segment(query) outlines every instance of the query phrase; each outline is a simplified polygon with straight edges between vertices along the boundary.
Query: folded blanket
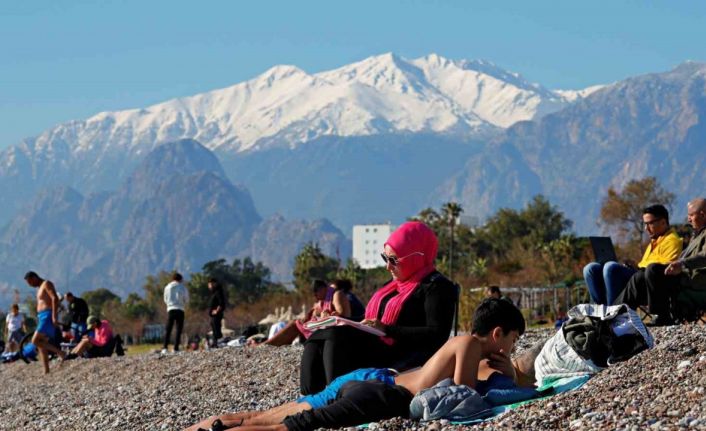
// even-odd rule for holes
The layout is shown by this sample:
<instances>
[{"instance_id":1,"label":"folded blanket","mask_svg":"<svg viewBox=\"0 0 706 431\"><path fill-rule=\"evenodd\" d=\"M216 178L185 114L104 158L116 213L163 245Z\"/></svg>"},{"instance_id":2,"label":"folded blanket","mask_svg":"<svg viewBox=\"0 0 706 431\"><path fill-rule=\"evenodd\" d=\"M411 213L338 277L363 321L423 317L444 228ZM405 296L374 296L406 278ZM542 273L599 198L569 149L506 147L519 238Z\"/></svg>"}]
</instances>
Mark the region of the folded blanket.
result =
<instances>
[{"instance_id":1,"label":"folded blanket","mask_svg":"<svg viewBox=\"0 0 706 431\"><path fill-rule=\"evenodd\" d=\"M476 417L470 418L463 420L451 420L455 424L474 424L489 420L495 417L520 406L534 402L541 399L545 399L560 393L578 389L590 379L590 373L585 375L560 378L545 380L543 385L535 390L544 395L539 398L536 398L506 405L497 406L485 411L477 413Z\"/></svg>"},{"instance_id":2,"label":"folded blanket","mask_svg":"<svg viewBox=\"0 0 706 431\"><path fill-rule=\"evenodd\" d=\"M410 418L415 419L427 420L448 419L454 421L465 421L487 417L492 414L493 407L519 402L539 397L544 393L535 389L518 387L511 378L496 372L491 375L486 381L480 381L475 389L462 385L454 385L452 379L447 379L428 389L423 390L414 397L410 405Z\"/></svg>"}]
</instances>

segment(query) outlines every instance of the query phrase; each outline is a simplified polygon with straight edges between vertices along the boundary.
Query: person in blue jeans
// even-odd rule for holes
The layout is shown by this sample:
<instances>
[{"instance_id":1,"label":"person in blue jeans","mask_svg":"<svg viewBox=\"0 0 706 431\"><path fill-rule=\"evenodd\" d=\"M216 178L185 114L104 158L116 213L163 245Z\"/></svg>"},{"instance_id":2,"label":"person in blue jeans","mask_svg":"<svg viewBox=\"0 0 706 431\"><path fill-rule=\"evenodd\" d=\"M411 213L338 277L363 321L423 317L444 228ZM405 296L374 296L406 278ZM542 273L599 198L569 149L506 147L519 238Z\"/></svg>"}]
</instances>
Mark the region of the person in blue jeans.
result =
<instances>
[{"instance_id":1,"label":"person in blue jeans","mask_svg":"<svg viewBox=\"0 0 706 431\"><path fill-rule=\"evenodd\" d=\"M604 264L593 262L584 267L583 273L592 301L599 304L613 305L618 297L632 277L644 277L644 270L650 263L657 263L666 264L676 259L681 252L683 244L682 240L670 226L668 210L662 205L653 205L644 209L642 216L644 229L650 238L650 243L647 247L641 261L636 264L630 260L620 263L611 261Z\"/></svg>"}]
</instances>

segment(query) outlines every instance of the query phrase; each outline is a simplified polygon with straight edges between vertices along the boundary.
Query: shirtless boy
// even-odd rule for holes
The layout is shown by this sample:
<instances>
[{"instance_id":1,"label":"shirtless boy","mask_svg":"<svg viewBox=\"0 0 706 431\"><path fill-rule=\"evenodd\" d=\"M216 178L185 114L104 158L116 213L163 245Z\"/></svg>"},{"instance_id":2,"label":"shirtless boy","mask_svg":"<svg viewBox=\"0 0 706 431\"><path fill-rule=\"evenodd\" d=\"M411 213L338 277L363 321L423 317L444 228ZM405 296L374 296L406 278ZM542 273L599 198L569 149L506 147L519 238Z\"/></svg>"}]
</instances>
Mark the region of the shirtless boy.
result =
<instances>
[{"instance_id":1,"label":"shirtless boy","mask_svg":"<svg viewBox=\"0 0 706 431\"><path fill-rule=\"evenodd\" d=\"M249 412L226 414L219 417L211 417L191 427L186 431L196 431L202 429L223 430L238 427L242 431L297 431L350 426L397 416L404 416L413 395L447 378L452 378L455 384L475 387L478 379L490 375L488 368L497 370L517 380L516 372L509 356L514 344L525 329L524 317L508 300L488 299L479 305L474 314L472 334L451 338L420 368L397 375L392 374L383 369L371 369L357 370L335 380L321 393L303 397L296 401L262 412ZM358 387L345 386L358 382Z\"/></svg>"},{"instance_id":2,"label":"shirtless boy","mask_svg":"<svg viewBox=\"0 0 706 431\"><path fill-rule=\"evenodd\" d=\"M60 301L54 287L52 281L41 279L33 270L26 273L24 278L28 285L37 289L37 312L38 322L37 327L32 339L32 342L37 348L43 364L45 374L49 374L49 362L48 353L51 352L56 354L63 359L65 355L62 351L50 343L50 339L55 336L57 321L57 311Z\"/></svg>"}]
</instances>

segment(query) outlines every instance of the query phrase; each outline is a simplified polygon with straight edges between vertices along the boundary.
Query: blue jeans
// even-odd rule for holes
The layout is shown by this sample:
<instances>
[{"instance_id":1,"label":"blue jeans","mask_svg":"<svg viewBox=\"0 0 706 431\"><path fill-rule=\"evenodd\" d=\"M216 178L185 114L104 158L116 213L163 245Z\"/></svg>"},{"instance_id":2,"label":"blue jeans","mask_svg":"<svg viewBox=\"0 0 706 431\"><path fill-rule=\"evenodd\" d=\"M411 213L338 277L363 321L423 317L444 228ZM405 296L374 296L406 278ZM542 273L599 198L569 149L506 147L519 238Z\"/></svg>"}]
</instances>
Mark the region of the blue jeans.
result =
<instances>
[{"instance_id":1,"label":"blue jeans","mask_svg":"<svg viewBox=\"0 0 706 431\"><path fill-rule=\"evenodd\" d=\"M71 331L73 336L76 343L80 342L83 335L86 334L87 330L87 324L85 323L76 323L72 322L71 325Z\"/></svg>"},{"instance_id":2,"label":"blue jeans","mask_svg":"<svg viewBox=\"0 0 706 431\"><path fill-rule=\"evenodd\" d=\"M583 273L592 301L599 304L612 305L625 287L630 279L637 270L618 263L610 261L603 265L595 262L590 263L584 267Z\"/></svg>"}]
</instances>

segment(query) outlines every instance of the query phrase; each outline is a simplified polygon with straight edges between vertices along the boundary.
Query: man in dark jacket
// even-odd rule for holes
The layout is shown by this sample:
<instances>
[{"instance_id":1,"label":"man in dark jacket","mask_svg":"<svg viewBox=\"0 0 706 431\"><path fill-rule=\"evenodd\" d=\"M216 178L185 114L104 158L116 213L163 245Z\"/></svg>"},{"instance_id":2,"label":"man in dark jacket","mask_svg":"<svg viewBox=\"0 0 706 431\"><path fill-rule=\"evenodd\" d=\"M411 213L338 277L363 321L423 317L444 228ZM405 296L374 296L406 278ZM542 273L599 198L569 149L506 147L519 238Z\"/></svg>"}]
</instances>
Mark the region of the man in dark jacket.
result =
<instances>
[{"instance_id":1,"label":"man in dark jacket","mask_svg":"<svg viewBox=\"0 0 706 431\"><path fill-rule=\"evenodd\" d=\"M71 331L74 338L77 342L81 340L87 329L87 320L89 313L89 309L86 301L79 297L74 296L70 291L65 296L68 303L68 309L71 321Z\"/></svg>"},{"instance_id":2,"label":"man in dark jacket","mask_svg":"<svg viewBox=\"0 0 706 431\"><path fill-rule=\"evenodd\" d=\"M222 287L218 281L214 278L210 278L208 282L208 287L211 293L209 301L209 314L211 321L211 325L213 337L211 344L212 347L217 346L217 340L222 338L221 326L226 305L225 295Z\"/></svg>"}]
</instances>

